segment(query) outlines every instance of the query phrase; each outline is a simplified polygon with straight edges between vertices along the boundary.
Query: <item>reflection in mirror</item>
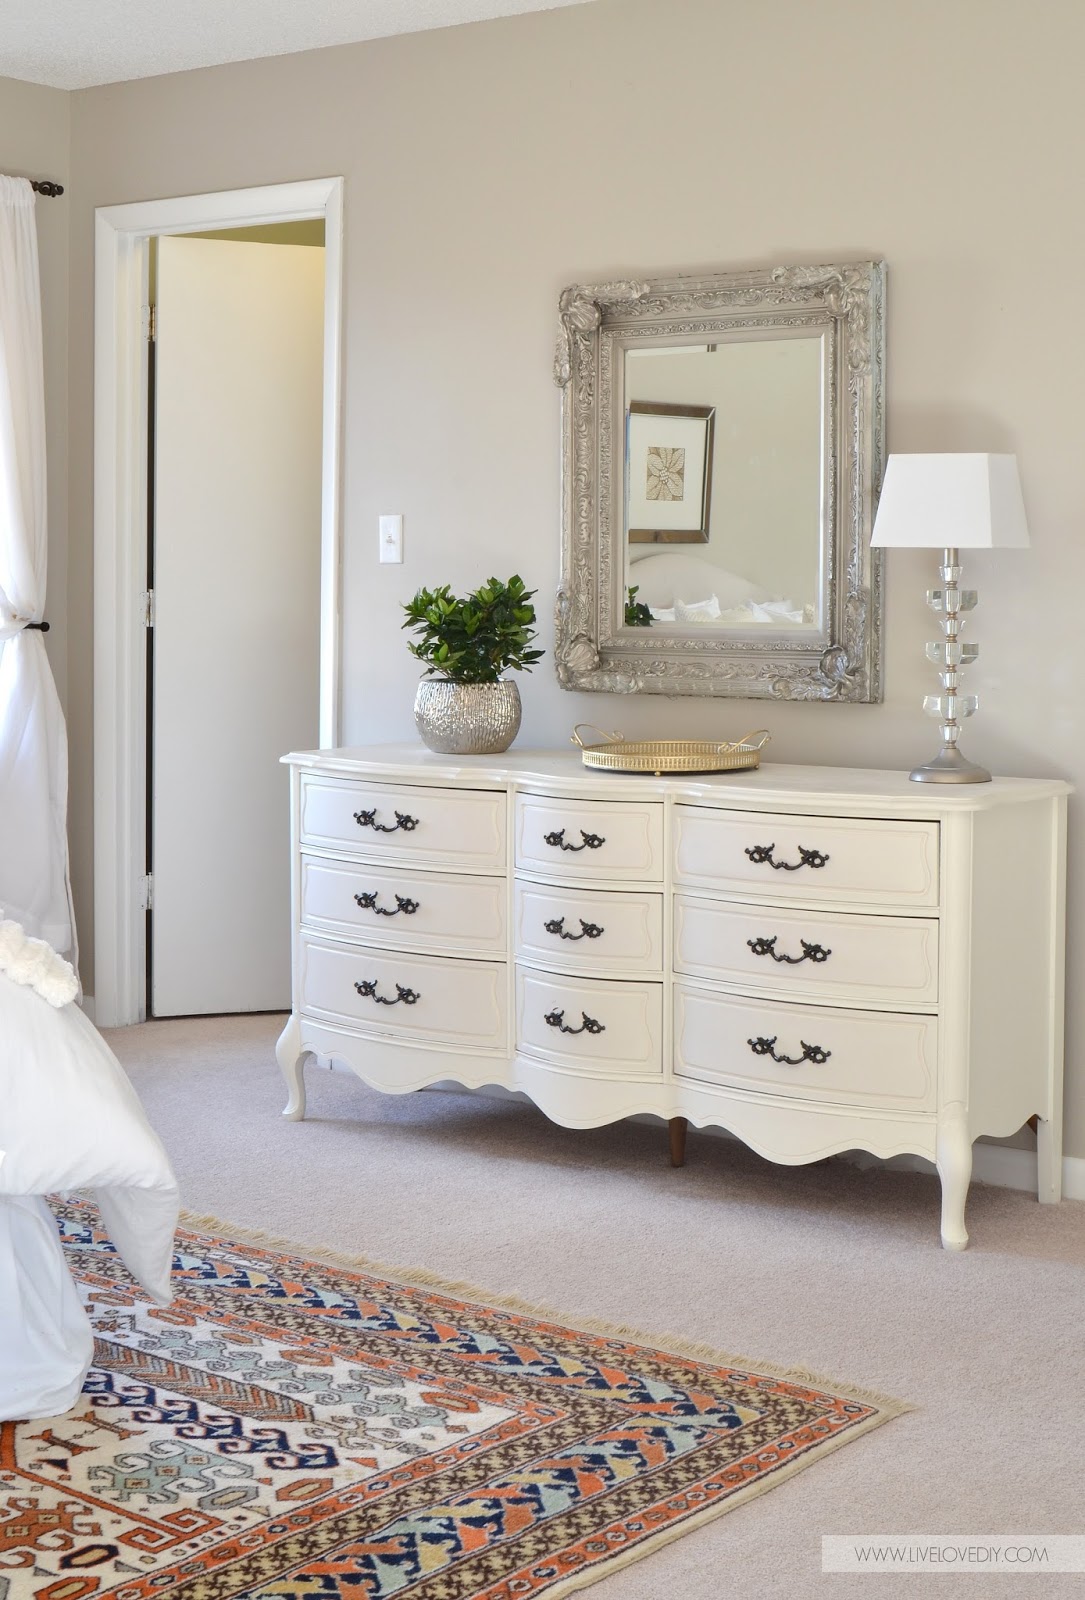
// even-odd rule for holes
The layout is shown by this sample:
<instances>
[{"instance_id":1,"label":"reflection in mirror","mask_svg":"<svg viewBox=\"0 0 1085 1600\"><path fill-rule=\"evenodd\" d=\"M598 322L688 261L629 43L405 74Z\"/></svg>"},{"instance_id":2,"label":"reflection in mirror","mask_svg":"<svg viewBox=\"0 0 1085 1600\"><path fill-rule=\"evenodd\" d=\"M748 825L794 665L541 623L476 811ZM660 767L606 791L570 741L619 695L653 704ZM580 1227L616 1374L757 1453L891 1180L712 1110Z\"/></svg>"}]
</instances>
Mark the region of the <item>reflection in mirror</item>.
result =
<instances>
[{"instance_id":1,"label":"reflection in mirror","mask_svg":"<svg viewBox=\"0 0 1085 1600\"><path fill-rule=\"evenodd\" d=\"M824 449L825 335L806 329L801 336L744 337L715 343L627 349L624 353L625 437L624 510L627 627L790 632L822 629L825 540Z\"/></svg>"}]
</instances>

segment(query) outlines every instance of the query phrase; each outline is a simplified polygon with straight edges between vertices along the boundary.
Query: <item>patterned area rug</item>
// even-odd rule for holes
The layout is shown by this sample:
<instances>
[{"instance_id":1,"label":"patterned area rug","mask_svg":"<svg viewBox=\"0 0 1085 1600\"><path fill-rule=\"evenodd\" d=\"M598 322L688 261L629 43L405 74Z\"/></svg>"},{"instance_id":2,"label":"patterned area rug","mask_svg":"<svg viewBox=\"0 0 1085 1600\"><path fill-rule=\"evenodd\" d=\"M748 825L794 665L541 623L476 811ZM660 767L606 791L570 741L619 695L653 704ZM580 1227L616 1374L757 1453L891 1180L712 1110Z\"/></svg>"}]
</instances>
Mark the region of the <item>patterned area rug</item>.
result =
<instances>
[{"instance_id":1,"label":"patterned area rug","mask_svg":"<svg viewBox=\"0 0 1085 1600\"><path fill-rule=\"evenodd\" d=\"M610 1333L562 1327L521 1309L473 1303L455 1293L199 1233L179 1233L173 1305L155 1309L136 1290L88 1204L56 1207L73 1270L86 1289L99 1340L81 1405L66 1417L0 1429L0 1600L148 1600L163 1595L210 1600L252 1595L314 1600L343 1596L366 1600L557 1600L759 1492L903 1410L900 1404L741 1362L672 1353Z\"/></svg>"}]
</instances>

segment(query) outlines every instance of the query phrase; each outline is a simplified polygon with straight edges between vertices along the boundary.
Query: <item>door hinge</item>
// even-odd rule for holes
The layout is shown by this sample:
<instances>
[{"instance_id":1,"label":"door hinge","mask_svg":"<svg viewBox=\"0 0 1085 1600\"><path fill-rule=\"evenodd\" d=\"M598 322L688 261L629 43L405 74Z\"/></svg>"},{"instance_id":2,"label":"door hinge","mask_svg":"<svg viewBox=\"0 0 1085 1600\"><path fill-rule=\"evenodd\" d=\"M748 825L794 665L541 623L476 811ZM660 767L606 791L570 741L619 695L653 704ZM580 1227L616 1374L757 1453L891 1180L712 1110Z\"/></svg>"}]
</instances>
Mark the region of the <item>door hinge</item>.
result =
<instances>
[{"instance_id":1,"label":"door hinge","mask_svg":"<svg viewBox=\"0 0 1085 1600\"><path fill-rule=\"evenodd\" d=\"M153 910L153 874L145 874L141 880L140 887L140 905L142 910Z\"/></svg>"},{"instance_id":2,"label":"door hinge","mask_svg":"<svg viewBox=\"0 0 1085 1600\"><path fill-rule=\"evenodd\" d=\"M156 338L156 307L152 305L141 306L141 326L142 336L149 342L154 342Z\"/></svg>"},{"instance_id":3,"label":"door hinge","mask_svg":"<svg viewBox=\"0 0 1085 1600\"><path fill-rule=\"evenodd\" d=\"M142 591L141 600L143 611L142 622L145 627L152 629L155 625L155 594L153 589Z\"/></svg>"}]
</instances>

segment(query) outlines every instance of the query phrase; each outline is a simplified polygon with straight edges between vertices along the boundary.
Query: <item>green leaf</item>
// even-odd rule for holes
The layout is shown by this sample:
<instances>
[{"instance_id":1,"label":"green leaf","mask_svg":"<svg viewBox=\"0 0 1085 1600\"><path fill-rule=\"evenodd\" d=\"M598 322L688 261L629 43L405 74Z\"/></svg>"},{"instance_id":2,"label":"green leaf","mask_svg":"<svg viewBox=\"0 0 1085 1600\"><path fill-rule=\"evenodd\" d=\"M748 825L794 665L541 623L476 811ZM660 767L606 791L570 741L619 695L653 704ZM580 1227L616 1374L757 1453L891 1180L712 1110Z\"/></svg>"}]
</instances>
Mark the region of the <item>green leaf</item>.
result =
<instances>
[{"instance_id":1,"label":"green leaf","mask_svg":"<svg viewBox=\"0 0 1085 1600\"><path fill-rule=\"evenodd\" d=\"M506 670L529 670L545 653L532 645L535 637L536 612L531 602L536 591L528 591L518 573L504 583L493 575L475 591L462 598L454 596L448 583L420 590L403 606L404 626L415 636L407 645L413 657L426 663L429 675L437 671L457 682L496 682Z\"/></svg>"}]
</instances>

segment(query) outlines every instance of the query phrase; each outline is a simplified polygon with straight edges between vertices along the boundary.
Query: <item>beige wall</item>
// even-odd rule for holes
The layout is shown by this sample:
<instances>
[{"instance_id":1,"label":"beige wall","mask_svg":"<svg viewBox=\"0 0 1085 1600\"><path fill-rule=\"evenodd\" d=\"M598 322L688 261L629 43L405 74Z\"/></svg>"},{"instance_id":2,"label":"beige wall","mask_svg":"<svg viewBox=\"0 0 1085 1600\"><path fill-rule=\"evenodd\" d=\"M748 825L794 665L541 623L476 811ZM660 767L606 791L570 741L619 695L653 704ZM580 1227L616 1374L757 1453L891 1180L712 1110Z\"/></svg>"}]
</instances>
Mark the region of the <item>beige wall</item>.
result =
<instances>
[{"instance_id":1,"label":"beige wall","mask_svg":"<svg viewBox=\"0 0 1085 1600\"><path fill-rule=\"evenodd\" d=\"M1080 619L1085 570L1081 381L1085 325L1053 279L1085 256L1080 89L1085 13L1078 0L782 0L771 8L733 0L601 0L585 7L80 92L73 97L70 635L74 869L82 930L89 932L91 901L91 521L92 213L96 205L333 174L346 175L344 734L349 742L410 737L415 666L405 650L396 607L421 582L469 583L516 566L539 591L547 644L558 557L558 398L550 377L557 293L563 284L629 274L882 255L888 262L888 435L892 450L987 449L1019 452L1035 548L975 558L967 575L982 591L975 625L983 653L971 679L985 705L968 737L969 754L1004 772L1085 774L1085 634ZM930 753L936 731L920 714L931 563L921 552L889 554L885 706L781 705L766 711L776 760L905 767ZM560 692L548 660L524 683L524 743L563 744L575 720L676 734L741 733L750 708L717 701L604 700ZM1069 1150L1085 1157L1085 994L1071 982ZM405 512L406 564L378 567L376 517L387 509ZM1073 851L1071 974L1083 957L1085 852Z\"/></svg>"},{"instance_id":2,"label":"beige wall","mask_svg":"<svg viewBox=\"0 0 1085 1600\"><path fill-rule=\"evenodd\" d=\"M260 242L278 244L294 244L321 248L325 242L325 221L321 218L294 222L217 230L189 235L190 237L216 239L243 242Z\"/></svg>"},{"instance_id":3,"label":"beige wall","mask_svg":"<svg viewBox=\"0 0 1085 1600\"><path fill-rule=\"evenodd\" d=\"M67 560L68 460L67 455L69 194L57 198L39 197L36 203L42 297L48 483L49 559L46 616L52 626L45 640L62 704L66 705L68 644L67 611L68 581ZM62 91L0 77L0 173L69 184L71 95Z\"/></svg>"}]
</instances>

